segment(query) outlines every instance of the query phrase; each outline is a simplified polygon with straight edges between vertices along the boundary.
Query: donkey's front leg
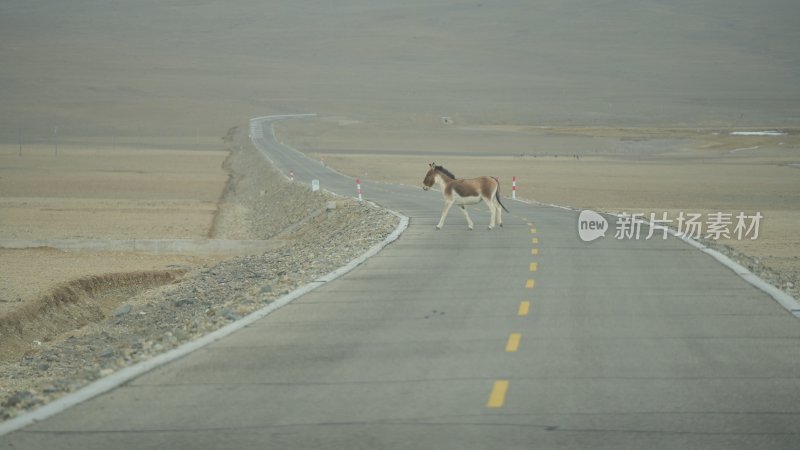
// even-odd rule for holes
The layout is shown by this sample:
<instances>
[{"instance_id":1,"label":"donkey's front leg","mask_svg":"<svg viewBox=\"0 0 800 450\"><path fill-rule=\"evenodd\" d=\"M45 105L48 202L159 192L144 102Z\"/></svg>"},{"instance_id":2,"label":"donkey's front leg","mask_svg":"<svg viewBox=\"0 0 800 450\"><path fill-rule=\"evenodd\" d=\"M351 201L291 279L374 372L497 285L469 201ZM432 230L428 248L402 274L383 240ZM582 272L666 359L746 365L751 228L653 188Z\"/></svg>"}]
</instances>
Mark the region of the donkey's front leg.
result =
<instances>
[{"instance_id":1,"label":"donkey's front leg","mask_svg":"<svg viewBox=\"0 0 800 450\"><path fill-rule=\"evenodd\" d=\"M446 201L444 206L440 220L436 227L437 231L441 229L444 223L446 216L453 204L453 201Z\"/></svg>"},{"instance_id":2,"label":"donkey's front leg","mask_svg":"<svg viewBox=\"0 0 800 450\"><path fill-rule=\"evenodd\" d=\"M468 214L466 207L463 205L459 205L462 210L467 221L469 230L473 230L474 224L473 222Z\"/></svg>"}]
</instances>

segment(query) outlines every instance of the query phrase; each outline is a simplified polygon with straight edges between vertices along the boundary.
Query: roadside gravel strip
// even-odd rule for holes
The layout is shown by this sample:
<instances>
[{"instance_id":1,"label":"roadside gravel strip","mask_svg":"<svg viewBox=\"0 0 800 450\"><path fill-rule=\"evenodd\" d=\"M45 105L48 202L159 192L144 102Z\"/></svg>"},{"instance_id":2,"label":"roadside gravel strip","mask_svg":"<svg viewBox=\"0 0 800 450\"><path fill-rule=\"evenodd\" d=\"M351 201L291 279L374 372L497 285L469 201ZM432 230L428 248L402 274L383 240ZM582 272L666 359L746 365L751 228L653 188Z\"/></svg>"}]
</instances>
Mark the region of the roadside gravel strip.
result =
<instances>
[{"instance_id":1,"label":"roadside gravel strip","mask_svg":"<svg viewBox=\"0 0 800 450\"><path fill-rule=\"evenodd\" d=\"M214 228L214 237L229 239L273 239L278 248L259 255L233 258L212 267L193 270L176 283L145 291L125 301L104 320L64 334L47 342L36 342L36 349L19 360L0 362L0 421L0 435L48 416L108 390L130 379L220 338L266 315L297 297L352 269L399 236L407 224L407 218L371 205L322 193L288 182L253 148L242 140L225 163L233 175L221 203L221 211ZM325 208L331 201L336 203L335 209Z\"/></svg>"}]
</instances>

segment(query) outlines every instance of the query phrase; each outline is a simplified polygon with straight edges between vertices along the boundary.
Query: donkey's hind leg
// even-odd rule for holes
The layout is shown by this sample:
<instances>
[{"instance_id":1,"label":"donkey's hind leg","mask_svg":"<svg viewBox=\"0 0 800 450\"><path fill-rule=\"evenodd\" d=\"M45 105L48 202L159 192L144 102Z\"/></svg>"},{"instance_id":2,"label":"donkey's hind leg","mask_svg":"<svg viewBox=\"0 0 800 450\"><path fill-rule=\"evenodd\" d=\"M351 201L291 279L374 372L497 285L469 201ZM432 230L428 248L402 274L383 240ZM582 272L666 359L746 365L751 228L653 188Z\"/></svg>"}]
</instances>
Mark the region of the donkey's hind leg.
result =
<instances>
[{"instance_id":1,"label":"donkey's hind leg","mask_svg":"<svg viewBox=\"0 0 800 450\"><path fill-rule=\"evenodd\" d=\"M493 229L497 222L496 223L497 217L497 209L496 209L493 201L488 199L484 199L486 203L489 208L491 216L490 219L490 223L488 227L489 230Z\"/></svg>"},{"instance_id":2,"label":"donkey's hind leg","mask_svg":"<svg viewBox=\"0 0 800 450\"><path fill-rule=\"evenodd\" d=\"M469 215L465 206L463 205L459 205L467 221L469 230L473 230L474 224Z\"/></svg>"},{"instance_id":3,"label":"donkey's hind leg","mask_svg":"<svg viewBox=\"0 0 800 450\"><path fill-rule=\"evenodd\" d=\"M488 198L483 198L488 207L490 211L491 215L491 221L489 229L492 229L495 225L503 228L502 217L502 208L500 203L495 194Z\"/></svg>"},{"instance_id":4,"label":"donkey's hind leg","mask_svg":"<svg viewBox=\"0 0 800 450\"><path fill-rule=\"evenodd\" d=\"M502 228L503 227L502 216L502 208L499 202L500 201L495 200L493 203L495 208L497 212L497 225Z\"/></svg>"}]
</instances>

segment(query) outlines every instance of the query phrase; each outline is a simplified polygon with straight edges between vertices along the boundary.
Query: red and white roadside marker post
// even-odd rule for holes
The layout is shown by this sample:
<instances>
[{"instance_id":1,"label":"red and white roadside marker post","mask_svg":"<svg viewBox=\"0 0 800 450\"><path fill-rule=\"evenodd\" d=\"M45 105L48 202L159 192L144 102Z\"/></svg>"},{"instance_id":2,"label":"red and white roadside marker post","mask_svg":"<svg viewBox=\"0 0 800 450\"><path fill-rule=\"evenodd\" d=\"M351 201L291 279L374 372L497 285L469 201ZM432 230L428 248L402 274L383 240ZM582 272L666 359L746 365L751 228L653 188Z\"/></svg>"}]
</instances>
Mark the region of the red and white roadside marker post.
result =
<instances>
[{"instance_id":1,"label":"red and white roadside marker post","mask_svg":"<svg viewBox=\"0 0 800 450\"><path fill-rule=\"evenodd\" d=\"M516 199L516 192L517 188L516 183L516 176L513 176L512 179L512 199Z\"/></svg>"},{"instance_id":2,"label":"red and white roadside marker post","mask_svg":"<svg viewBox=\"0 0 800 450\"><path fill-rule=\"evenodd\" d=\"M363 201L361 188L360 179L356 179L356 190L358 198L359 202Z\"/></svg>"}]
</instances>

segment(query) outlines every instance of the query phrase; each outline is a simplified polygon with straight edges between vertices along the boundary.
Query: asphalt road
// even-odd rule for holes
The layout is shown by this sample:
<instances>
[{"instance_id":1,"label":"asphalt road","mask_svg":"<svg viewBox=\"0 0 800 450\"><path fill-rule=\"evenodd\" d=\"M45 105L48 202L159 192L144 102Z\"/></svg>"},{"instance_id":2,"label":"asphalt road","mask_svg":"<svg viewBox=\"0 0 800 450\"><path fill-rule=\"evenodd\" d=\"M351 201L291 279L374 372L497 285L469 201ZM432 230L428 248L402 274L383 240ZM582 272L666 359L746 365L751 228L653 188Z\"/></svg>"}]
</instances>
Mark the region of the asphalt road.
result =
<instances>
[{"instance_id":1,"label":"asphalt road","mask_svg":"<svg viewBox=\"0 0 800 450\"><path fill-rule=\"evenodd\" d=\"M609 237L587 244L577 238L577 213L554 208L538 207L506 200L505 228L488 232L488 214L483 204L470 210L477 230L469 232L459 211L452 211L442 231L433 230L441 207L441 195L416 188L363 183L364 197L410 216L410 226L400 239L351 273L312 292L237 333L49 419L0 438L2 448L139 449L148 448L321 449L677 449L783 449L800 448L800 325L790 313L714 260L677 240L617 240ZM304 183L317 178L323 188L354 196L355 183L274 142L269 134L254 138L276 163ZM427 163L420 161L420 181Z\"/></svg>"}]
</instances>

